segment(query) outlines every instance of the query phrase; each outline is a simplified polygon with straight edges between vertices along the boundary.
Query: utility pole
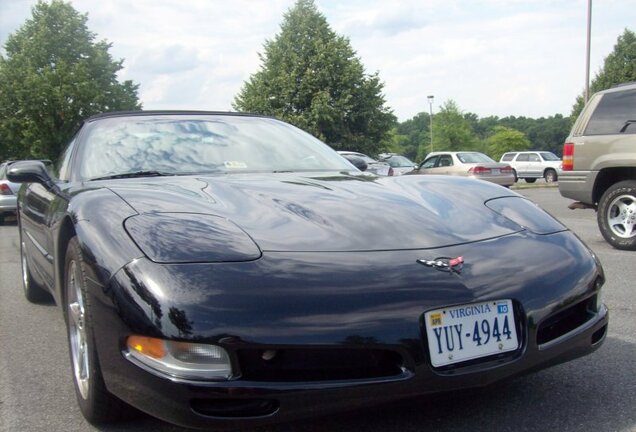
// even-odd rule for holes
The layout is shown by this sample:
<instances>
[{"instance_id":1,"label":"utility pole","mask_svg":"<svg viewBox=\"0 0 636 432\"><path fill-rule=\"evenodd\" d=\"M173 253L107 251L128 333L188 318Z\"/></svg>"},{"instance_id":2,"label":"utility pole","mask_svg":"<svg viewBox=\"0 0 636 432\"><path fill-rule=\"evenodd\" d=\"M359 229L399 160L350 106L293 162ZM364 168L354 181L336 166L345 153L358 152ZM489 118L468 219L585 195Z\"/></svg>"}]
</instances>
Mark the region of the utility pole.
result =
<instances>
[{"instance_id":1,"label":"utility pole","mask_svg":"<svg viewBox=\"0 0 636 432\"><path fill-rule=\"evenodd\" d=\"M429 110L430 124L430 146L431 150L429 151L433 152L433 113L432 109L434 98L433 94L426 97L428 98L429 106L430 112Z\"/></svg>"}]
</instances>

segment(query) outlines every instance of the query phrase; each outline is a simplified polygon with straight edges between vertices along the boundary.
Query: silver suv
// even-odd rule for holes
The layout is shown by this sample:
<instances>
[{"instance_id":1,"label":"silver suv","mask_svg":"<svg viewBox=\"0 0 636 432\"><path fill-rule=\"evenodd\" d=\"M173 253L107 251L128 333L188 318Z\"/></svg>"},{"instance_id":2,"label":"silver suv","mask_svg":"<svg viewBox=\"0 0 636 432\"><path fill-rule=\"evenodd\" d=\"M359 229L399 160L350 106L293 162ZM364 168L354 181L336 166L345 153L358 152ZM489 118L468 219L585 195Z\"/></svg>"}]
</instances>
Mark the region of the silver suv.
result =
<instances>
[{"instance_id":1,"label":"silver suv","mask_svg":"<svg viewBox=\"0 0 636 432\"><path fill-rule=\"evenodd\" d=\"M502 155L500 162L508 163L513 169L515 176L515 182L519 179L524 179L529 183L533 183L539 178L544 178L548 184L557 181L561 170L561 161L559 157L550 152L544 151L521 151L519 152L509 152Z\"/></svg>"},{"instance_id":2,"label":"silver suv","mask_svg":"<svg viewBox=\"0 0 636 432\"><path fill-rule=\"evenodd\" d=\"M559 183L560 195L577 201L568 207L573 208L592 208L597 210L597 219L600 230L605 240L617 249L636 250L636 83L629 83L596 93L588 102L575 123L564 145L563 156L563 171Z\"/></svg>"}]
</instances>

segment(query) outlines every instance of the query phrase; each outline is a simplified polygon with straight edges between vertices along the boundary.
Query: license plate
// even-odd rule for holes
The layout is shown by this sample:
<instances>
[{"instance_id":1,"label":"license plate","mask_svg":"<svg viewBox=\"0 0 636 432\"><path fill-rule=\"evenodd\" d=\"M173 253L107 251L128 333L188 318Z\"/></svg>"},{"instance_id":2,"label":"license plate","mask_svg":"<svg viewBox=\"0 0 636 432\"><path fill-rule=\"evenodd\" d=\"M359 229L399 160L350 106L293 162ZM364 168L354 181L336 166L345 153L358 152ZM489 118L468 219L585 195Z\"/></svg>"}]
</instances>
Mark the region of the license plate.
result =
<instances>
[{"instance_id":1,"label":"license plate","mask_svg":"<svg viewBox=\"0 0 636 432\"><path fill-rule=\"evenodd\" d=\"M500 173L500 169L492 169L492 174L497 175L501 174Z\"/></svg>"},{"instance_id":2,"label":"license plate","mask_svg":"<svg viewBox=\"0 0 636 432\"><path fill-rule=\"evenodd\" d=\"M513 309L511 300L493 301L449 307L426 312L425 319L429 350L433 367L439 367L487 356L517 350L518 344Z\"/></svg>"}]
</instances>

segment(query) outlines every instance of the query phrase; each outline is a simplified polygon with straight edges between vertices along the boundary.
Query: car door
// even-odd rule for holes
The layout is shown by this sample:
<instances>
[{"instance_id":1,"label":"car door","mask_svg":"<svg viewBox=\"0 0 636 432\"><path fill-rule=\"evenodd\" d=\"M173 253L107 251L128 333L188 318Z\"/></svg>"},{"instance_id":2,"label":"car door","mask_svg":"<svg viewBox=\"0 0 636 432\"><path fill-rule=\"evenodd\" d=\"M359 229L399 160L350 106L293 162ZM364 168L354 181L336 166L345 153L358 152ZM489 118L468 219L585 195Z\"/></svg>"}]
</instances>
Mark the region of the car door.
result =
<instances>
[{"instance_id":1,"label":"car door","mask_svg":"<svg viewBox=\"0 0 636 432\"><path fill-rule=\"evenodd\" d=\"M529 157L528 153L521 153L516 158L514 167L517 172L518 177L522 178L528 175L528 169L529 169L528 165Z\"/></svg>"},{"instance_id":2,"label":"car door","mask_svg":"<svg viewBox=\"0 0 636 432\"><path fill-rule=\"evenodd\" d=\"M417 169L415 173L420 174L433 174L432 170L434 169L439 159L439 155L434 155L424 160Z\"/></svg>"},{"instance_id":3,"label":"car door","mask_svg":"<svg viewBox=\"0 0 636 432\"><path fill-rule=\"evenodd\" d=\"M435 168L436 171L435 174L450 175L457 175L452 156L451 154L441 154Z\"/></svg>"},{"instance_id":4,"label":"car door","mask_svg":"<svg viewBox=\"0 0 636 432\"><path fill-rule=\"evenodd\" d=\"M31 258L28 265L36 272L39 281L47 285L51 290L54 286L54 241L52 233L57 211L66 207L67 201L62 191L66 186L63 182L56 178L51 168L49 172L57 183L58 189L53 191L38 183L29 184L25 189L20 200L20 229L21 238L27 256ZM72 141L63 155L62 166L69 161L74 146Z\"/></svg>"},{"instance_id":5,"label":"car door","mask_svg":"<svg viewBox=\"0 0 636 432\"><path fill-rule=\"evenodd\" d=\"M542 177L543 173L543 168L542 161L538 153L528 153L528 159L526 172L528 176L533 177Z\"/></svg>"}]
</instances>

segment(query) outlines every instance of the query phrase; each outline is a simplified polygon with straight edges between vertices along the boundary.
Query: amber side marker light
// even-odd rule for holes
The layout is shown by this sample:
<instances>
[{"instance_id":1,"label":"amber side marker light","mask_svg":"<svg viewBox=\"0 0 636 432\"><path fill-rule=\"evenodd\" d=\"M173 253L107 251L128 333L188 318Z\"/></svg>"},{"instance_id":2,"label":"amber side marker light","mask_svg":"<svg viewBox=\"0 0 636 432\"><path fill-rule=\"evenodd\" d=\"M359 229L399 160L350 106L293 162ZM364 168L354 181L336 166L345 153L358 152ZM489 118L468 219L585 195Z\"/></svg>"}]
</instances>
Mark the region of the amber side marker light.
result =
<instances>
[{"instance_id":1,"label":"amber side marker light","mask_svg":"<svg viewBox=\"0 0 636 432\"><path fill-rule=\"evenodd\" d=\"M161 359L166 356L166 352L163 341L159 339L141 336L134 335L129 337L128 336L127 344L129 349L156 359Z\"/></svg>"}]
</instances>

